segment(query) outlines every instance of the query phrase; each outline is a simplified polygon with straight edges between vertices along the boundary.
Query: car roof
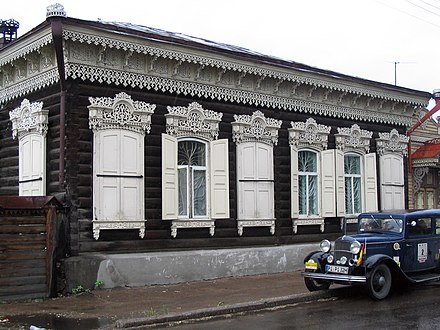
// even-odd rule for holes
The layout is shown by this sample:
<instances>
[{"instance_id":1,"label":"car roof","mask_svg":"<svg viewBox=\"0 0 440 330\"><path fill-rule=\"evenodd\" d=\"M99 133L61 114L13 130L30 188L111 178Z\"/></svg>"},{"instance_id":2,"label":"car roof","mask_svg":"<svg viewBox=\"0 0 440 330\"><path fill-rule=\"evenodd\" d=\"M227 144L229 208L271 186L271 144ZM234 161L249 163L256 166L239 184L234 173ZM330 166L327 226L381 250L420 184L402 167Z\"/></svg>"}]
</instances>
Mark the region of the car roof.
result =
<instances>
[{"instance_id":1,"label":"car roof","mask_svg":"<svg viewBox=\"0 0 440 330\"><path fill-rule=\"evenodd\" d=\"M440 218L440 209L422 209L420 210L390 210L378 212L372 212L362 213L358 216L361 217L366 217L377 216L382 217L387 216L385 217L391 216L408 217L406 216L417 217L426 217L439 216Z\"/></svg>"}]
</instances>

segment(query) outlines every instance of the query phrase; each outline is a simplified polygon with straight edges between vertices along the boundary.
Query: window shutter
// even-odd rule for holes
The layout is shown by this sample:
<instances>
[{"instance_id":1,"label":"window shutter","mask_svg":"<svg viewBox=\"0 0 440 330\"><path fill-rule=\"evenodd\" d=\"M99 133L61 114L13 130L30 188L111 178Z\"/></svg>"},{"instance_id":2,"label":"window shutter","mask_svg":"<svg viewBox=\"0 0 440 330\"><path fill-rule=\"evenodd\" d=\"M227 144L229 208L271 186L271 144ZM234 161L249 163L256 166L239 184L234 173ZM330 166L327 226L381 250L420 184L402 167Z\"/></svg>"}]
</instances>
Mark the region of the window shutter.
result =
<instances>
[{"instance_id":1,"label":"window shutter","mask_svg":"<svg viewBox=\"0 0 440 330\"><path fill-rule=\"evenodd\" d=\"M210 142L210 158L211 162L210 167L210 179L211 213L211 218L218 219L229 218L229 176L228 143L228 139L221 139Z\"/></svg>"},{"instance_id":2,"label":"window shutter","mask_svg":"<svg viewBox=\"0 0 440 330\"><path fill-rule=\"evenodd\" d=\"M364 212L374 212L378 211L377 196L377 184L376 161L376 153L369 153L364 156L364 191L365 201Z\"/></svg>"},{"instance_id":3,"label":"window shutter","mask_svg":"<svg viewBox=\"0 0 440 330\"><path fill-rule=\"evenodd\" d=\"M177 164L177 139L167 134L162 134L162 218L165 220L178 219L178 187Z\"/></svg>"},{"instance_id":4,"label":"window shutter","mask_svg":"<svg viewBox=\"0 0 440 330\"><path fill-rule=\"evenodd\" d=\"M381 200L382 210L404 209L404 178L403 159L402 155L390 154L381 156L380 164L381 168Z\"/></svg>"},{"instance_id":5,"label":"window shutter","mask_svg":"<svg viewBox=\"0 0 440 330\"><path fill-rule=\"evenodd\" d=\"M294 218L298 218L299 214L299 206L298 183L298 150L292 146L291 147L291 201L291 217Z\"/></svg>"},{"instance_id":6,"label":"window shutter","mask_svg":"<svg viewBox=\"0 0 440 330\"><path fill-rule=\"evenodd\" d=\"M45 136L30 134L21 138L19 142L19 164L20 162L19 171L19 196L41 196L46 194L45 189L45 172L46 160L45 156L46 152L46 140Z\"/></svg>"},{"instance_id":7,"label":"window shutter","mask_svg":"<svg viewBox=\"0 0 440 330\"><path fill-rule=\"evenodd\" d=\"M252 143L240 143L237 147L237 151L238 171L237 175L238 181L238 219L255 219L255 210L257 202L257 185L255 181L257 178L256 147L256 143L250 142Z\"/></svg>"},{"instance_id":8,"label":"window shutter","mask_svg":"<svg viewBox=\"0 0 440 330\"><path fill-rule=\"evenodd\" d=\"M143 140L144 136L139 134L134 133L127 131L121 131L121 141L120 174L124 177L121 177L121 213L123 216L124 220L139 220L144 219L144 187L143 183L145 179L144 176L144 168L143 164L144 156Z\"/></svg>"},{"instance_id":9,"label":"window shutter","mask_svg":"<svg viewBox=\"0 0 440 330\"><path fill-rule=\"evenodd\" d=\"M340 150L335 149L335 159L336 167L335 165L336 173L336 187L337 201L336 199L337 204L336 209L337 207L337 217L344 217L346 208L345 201L345 186L344 163L344 153Z\"/></svg>"},{"instance_id":10,"label":"window shutter","mask_svg":"<svg viewBox=\"0 0 440 330\"><path fill-rule=\"evenodd\" d=\"M261 143L256 143L256 158L257 175L256 179L260 181L256 182L257 197L255 207L255 219L272 219L275 217L274 210L274 193L273 170L273 146ZM246 158L244 161L248 161Z\"/></svg>"},{"instance_id":11,"label":"window shutter","mask_svg":"<svg viewBox=\"0 0 440 330\"><path fill-rule=\"evenodd\" d=\"M336 217L336 185L335 174L336 176L335 159L334 150L326 150L321 152L321 197L321 217Z\"/></svg>"}]
</instances>

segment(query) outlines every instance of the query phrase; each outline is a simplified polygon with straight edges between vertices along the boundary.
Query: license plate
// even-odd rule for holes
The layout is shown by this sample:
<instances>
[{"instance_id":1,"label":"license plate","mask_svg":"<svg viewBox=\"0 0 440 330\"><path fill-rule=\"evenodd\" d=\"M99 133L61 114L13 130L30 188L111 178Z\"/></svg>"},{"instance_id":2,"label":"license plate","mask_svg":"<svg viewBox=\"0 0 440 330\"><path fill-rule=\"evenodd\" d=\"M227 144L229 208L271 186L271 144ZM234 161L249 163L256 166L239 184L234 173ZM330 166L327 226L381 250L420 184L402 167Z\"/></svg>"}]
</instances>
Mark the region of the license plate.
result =
<instances>
[{"instance_id":1,"label":"license plate","mask_svg":"<svg viewBox=\"0 0 440 330\"><path fill-rule=\"evenodd\" d=\"M348 274L349 268L344 266L330 265L326 265L326 272L337 273L344 274Z\"/></svg>"}]
</instances>

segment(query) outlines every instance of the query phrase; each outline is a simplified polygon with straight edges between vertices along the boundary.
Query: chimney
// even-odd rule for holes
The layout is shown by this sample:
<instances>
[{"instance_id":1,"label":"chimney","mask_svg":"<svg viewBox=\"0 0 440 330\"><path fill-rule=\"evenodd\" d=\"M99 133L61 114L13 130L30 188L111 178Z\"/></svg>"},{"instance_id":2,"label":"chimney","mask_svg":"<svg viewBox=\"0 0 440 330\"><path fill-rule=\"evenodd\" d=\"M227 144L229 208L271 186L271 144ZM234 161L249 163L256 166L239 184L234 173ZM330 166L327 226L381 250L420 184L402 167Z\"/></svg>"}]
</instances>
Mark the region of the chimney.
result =
<instances>
[{"instance_id":1,"label":"chimney","mask_svg":"<svg viewBox=\"0 0 440 330\"><path fill-rule=\"evenodd\" d=\"M47 6L46 11L46 18L53 17L66 17L67 15L64 9L64 6L59 3L57 3Z\"/></svg>"},{"instance_id":2,"label":"chimney","mask_svg":"<svg viewBox=\"0 0 440 330\"><path fill-rule=\"evenodd\" d=\"M440 103L440 89L437 89L433 90L433 97L437 105L438 104Z\"/></svg>"},{"instance_id":3,"label":"chimney","mask_svg":"<svg viewBox=\"0 0 440 330\"><path fill-rule=\"evenodd\" d=\"M0 49L2 48L9 43L17 39L17 31L19 27L19 23L13 19L3 20L0 19Z\"/></svg>"}]
</instances>

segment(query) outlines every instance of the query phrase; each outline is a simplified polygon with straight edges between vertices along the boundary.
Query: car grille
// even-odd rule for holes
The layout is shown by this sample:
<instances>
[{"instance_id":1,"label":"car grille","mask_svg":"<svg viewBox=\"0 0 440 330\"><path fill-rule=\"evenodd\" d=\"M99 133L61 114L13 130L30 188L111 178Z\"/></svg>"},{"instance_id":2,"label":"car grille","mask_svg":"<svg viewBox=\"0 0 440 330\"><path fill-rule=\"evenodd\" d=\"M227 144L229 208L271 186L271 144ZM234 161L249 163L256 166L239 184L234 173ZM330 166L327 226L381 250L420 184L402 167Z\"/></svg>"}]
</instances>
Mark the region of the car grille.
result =
<instances>
[{"instance_id":1,"label":"car grille","mask_svg":"<svg viewBox=\"0 0 440 330\"><path fill-rule=\"evenodd\" d=\"M334 254L335 260L341 260L339 259L343 256L347 257L348 260L352 258L353 256L350 250L351 241L340 240L336 240L335 243Z\"/></svg>"}]
</instances>

